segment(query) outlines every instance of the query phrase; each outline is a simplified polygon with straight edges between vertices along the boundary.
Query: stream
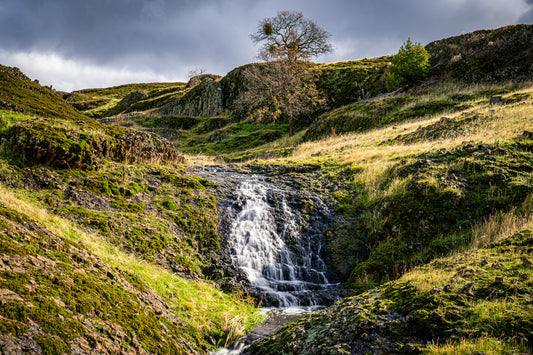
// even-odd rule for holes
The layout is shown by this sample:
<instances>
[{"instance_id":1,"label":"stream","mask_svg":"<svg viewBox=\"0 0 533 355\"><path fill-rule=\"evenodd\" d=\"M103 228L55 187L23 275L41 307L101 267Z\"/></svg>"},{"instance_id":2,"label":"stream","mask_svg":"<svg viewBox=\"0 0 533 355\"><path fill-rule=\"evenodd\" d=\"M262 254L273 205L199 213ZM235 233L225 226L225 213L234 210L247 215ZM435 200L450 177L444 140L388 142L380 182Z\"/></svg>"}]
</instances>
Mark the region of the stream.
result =
<instances>
[{"instance_id":1,"label":"stream","mask_svg":"<svg viewBox=\"0 0 533 355\"><path fill-rule=\"evenodd\" d=\"M246 174L229 171L219 168L202 168L197 174L225 187L225 192L219 207L221 222L220 232L222 240L221 246L230 257L232 264L245 274L249 282L248 292L261 303L267 319L249 334L235 343L228 349L219 350L213 354L240 354L251 342L274 333L284 325L296 320L310 312L329 305L339 299L340 291L336 276L327 270L325 259L327 231L331 229L332 213L321 197L290 187L290 181L257 174Z\"/></svg>"}]
</instances>

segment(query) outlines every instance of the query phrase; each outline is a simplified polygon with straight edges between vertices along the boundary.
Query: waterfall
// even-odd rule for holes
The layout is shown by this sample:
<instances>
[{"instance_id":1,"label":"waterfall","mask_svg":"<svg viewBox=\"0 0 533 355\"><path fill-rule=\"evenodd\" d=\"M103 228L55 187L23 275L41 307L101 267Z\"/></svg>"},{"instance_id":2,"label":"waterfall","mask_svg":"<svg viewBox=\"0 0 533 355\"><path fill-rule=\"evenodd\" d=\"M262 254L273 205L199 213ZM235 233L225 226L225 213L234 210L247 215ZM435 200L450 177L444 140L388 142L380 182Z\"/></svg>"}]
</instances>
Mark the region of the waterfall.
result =
<instances>
[{"instance_id":1,"label":"waterfall","mask_svg":"<svg viewBox=\"0 0 533 355\"><path fill-rule=\"evenodd\" d=\"M316 215L312 221L308 221L302 213L288 202L288 196L295 200L293 192L262 180L259 176L250 175L238 183L234 193L233 216L227 240L230 255L234 264L245 272L252 286L260 295L263 305L281 307L322 305L331 302L337 298L338 293L336 285L329 282L326 273L326 264L321 256L325 235L324 224ZM329 211L323 202L315 197L313 201L317 208L323 209L326 216ZM319 224L318 228L310 224Z\"/></svg>"}]
</instances>

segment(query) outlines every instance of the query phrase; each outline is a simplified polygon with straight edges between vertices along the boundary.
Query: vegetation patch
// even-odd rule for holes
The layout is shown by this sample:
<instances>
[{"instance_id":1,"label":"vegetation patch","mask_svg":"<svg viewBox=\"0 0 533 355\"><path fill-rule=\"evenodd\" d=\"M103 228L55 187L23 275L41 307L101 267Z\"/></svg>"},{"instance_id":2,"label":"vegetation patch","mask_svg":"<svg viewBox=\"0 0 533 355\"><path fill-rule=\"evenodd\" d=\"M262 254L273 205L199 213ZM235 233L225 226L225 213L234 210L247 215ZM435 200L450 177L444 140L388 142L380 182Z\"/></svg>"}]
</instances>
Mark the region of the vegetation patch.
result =
<instances>
[{"instance_id":1,"label":"vegetation patch","mask_svg":"<svg viewBox=\"0 0 533 355\"><path fill-rule=\"evenodd\" d=\"M330 308L310 315L283 328L274 335L252 345L250 353L257 354L281 353L286 354L312 354L318 352L352 353L356 352L367 353L444 353L445 349L480 349L484 351L493 349L491 344L510 353L528 352L533 339L533 307L531 302L532 278L531 266L532 234L529 230L513 235L487 247L464 252L447 258L435 260L427 265L413 270L398 280L354 297L347 298Z\"/></svg>"},{"instance_id":2,"label":"vegetation patch","mask_svg":"<svg viewBox=\"0 0 533 355\"><path fill-rule=\"evenodd\" d=\"M383 143L386 144L402 143L409 144L417 142L440 139L445 139L456 138L460 136L465 136L472 132L481 124L488 119L478 115L465 113L459 118L453 119L442 116L438 122L423 127L419 127L416 131L404 135L400 134L395 138Z\"/></svg>"},{"instance_id":3,"label":"vegetation patch","mask_svg":"<svg viewBox=\"0 0 533 355\"><path fill-rule=\"evenodd\" d=\"M367 99L379 95L386 91L384 80L385 74L391 59L390 55L376 58L326 64L319 64L314 69L317 86L325 95L329 100L330 107L338 107L363 99Z\"/></svg>"},{"instance_id":4,"label":"vegetation patch","mask_svg":"<svg viewBox=\"0 0 533 355\"><path fill-rule=\"evenodd\" d=\"M482 30L429 43L426 48L431 55L430 59L431 65L430 76L439 78L444 77L451 77L462 81L475 82L488 82L488 83L530 80L533 68L533 58L531 54L531 36L533 32L533 25L506 26L495 30Z\"/></svg>"},{"instance_id":5,"label":"vegetation patch","mask_svg":"<svg viewBox=\"0 0 533 355\"><path fill-rule=\"evenodd\" d=\"M218 220L215 198L204 188L209 184L206 179L185 175L173 168L153 167L132 167L128 169L119 165L110 164L97 171L79 173L75 171L63 171L60 175L53 171L35 171L35 175L49 175L47 184L43 183L33 195L59 215L66 217L92 231L97 231L111 243L146 260L158 263L179 273L200 275L203 264L208 262L210 253L218 249L219 237L216 231ZM27 174L28 182L35 178L33 174Z\"/></svg>"},{"instance_id":6,"label":"vegetation patch","mask_svg":"<svg viewBox=\"0 0 533 355\"><path fill-rule=\"evenodd\" d=\"M409 120L419 119L437 114L450 113L464 110L482 103L488 103L491 96L500 91L490 91L483 87L479 88L441 84L429 89L415 90L411 92L394 96L360 101L325 113L316 119L306 132L303 138L304 141L318 139L333 135L343 134L351 132L363 132L380 127L397 124Z\"/></svg>"},{"instance_id":7,"label":"vegetation patch","mask_svg":"<svg viewBox=\"0 0 533 355\"><path fill-rule=\"evenodd\" d=\"M153 353L203 353L206 348L225 344L243 331L250 320L255 317L251 303L220 292L209 282L183 280L165 269L139 260L104 241L95 234L89 236L76 227L20 199L2 187L0 191L0 201L6 204L0 213L2 240L0 273L1 321L0 326L10 338L16 349L20 336L34 338L36 343L24 343L36 352L47 349L53 353L60 351L96 351L103 348L118 351L149 351ZM103 258L94 257L93 252ZM231 325L226 319L232 319Z\"/></svg>"},{"instance_id":8,"label":"vegetation patch","mask_svg":"<svg viewBox=\"0 0 533 355\"><path fill-rule=\"evenodd\" d=\"M513 143L496 145L468 144L449 150L424 154L397 164L384 173L385 178L381 183L381 189L392 191L388 194L374 199L365 200L364 191L352 203L353 223L347 234L340 233L342 241L349 237L348 233L354 232L353 243L366 245L367 259L356 265L351 274L349 284L355 288L365 288L388 279L394 279L413 266L430 261L435 255L441 255L460 248L471 241L470 227L498 211L505 211L521 204L532 191L531 173L532 169L531 141L526 140ZM390 184L396 184L392 190Z\"/></svg>"}]
</instances>

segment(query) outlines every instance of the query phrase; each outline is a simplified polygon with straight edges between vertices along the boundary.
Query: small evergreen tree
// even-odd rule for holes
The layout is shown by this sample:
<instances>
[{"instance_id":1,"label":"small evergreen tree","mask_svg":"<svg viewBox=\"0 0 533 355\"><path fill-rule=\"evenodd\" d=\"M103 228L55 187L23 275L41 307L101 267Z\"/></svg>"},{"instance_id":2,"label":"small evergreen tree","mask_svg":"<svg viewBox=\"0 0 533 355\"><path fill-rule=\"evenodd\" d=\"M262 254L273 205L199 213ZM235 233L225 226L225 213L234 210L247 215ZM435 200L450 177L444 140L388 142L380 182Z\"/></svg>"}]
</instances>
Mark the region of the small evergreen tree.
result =
<instances>
[{"instance_id":1,"label":"small evergreen tree","mask_svg":"<svg viewBox=\"0 0 533 355\"><path fill-rule=\"evenodd\" d=\"M402 86L415 84L423 80L427 75L430 65L429 61L430 55L420 43L413 43L409 37L406 42L401 46L397 54L392 59L392 64L386 77L386 83L389 90L393 90Z\"/></svg>"}]
</instances>

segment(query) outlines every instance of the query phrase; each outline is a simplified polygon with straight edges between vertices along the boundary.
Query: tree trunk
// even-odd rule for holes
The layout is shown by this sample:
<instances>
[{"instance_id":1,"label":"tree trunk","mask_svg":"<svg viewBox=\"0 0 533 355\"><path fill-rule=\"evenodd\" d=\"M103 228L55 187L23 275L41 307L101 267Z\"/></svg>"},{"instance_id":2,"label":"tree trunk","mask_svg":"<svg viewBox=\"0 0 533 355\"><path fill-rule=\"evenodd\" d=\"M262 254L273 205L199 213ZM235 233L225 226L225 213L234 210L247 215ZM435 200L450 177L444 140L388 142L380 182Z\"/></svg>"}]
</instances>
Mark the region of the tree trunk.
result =
<instances>
[{"instance_id":1,"label":"tree trunk","mask_svg":"<svg viewBox=\"0 0 533 355\"><path fill-rule=\"evenodd\" d=\"M294 134L293 120L290 116L289 121L289 136L293 136Z\"/></svg>"}]
</instances>

